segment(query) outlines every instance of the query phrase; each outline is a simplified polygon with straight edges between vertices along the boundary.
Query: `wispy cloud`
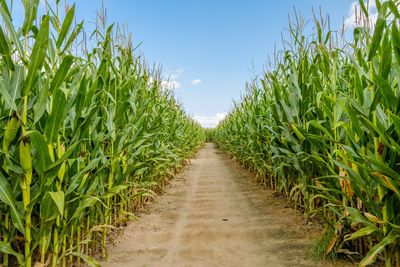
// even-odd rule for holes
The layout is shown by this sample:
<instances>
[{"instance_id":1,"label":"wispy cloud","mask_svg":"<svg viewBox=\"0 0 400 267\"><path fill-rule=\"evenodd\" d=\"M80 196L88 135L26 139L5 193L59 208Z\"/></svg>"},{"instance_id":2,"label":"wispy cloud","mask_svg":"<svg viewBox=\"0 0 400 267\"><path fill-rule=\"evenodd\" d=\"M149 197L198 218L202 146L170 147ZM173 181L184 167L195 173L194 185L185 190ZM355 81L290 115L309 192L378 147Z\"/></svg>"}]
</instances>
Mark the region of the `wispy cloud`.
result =
<instances>
[{"instance_id":1,"label":"wispy cloud","mask_svg":"<svg viewBox=\"0 0 400 267\"><path fill-rule=\"evenodd\" d=\"M202 80L198 79L195 79L191 81L191 84L194 85L198 85L202 83Z\"/></svg>"},{"instance_id":2,"label":"wispy cloud","mask_svg":"<svg viewBox=\"0 0 400 267\"><path fill-rule=\"evenodd\" d=\"M168 70L167 69L164 75L171 80L175 80L180 77L181 77L184 71L183 67L178 69Z\"/></svg>"},{"instance_id":3,"label":"wispy cloud","mask_svg":"<svg viewBox=\"0 0 400 267\"><path fill-rule=\"evenodd\" d=\"M183 74L184 70L182 69L176 69L174 70L166 71L163 76L164 77L161 83L161 86L166 89L178 89L182 87L182 85L177 79Z\"/></svg>"},{"instance_id":4,"label":"wispy cloud","mask_svg":"<svg viewBox=\"0 0 400 267\"><path fill-rule=\"evenodd\" d=\"M161 83L162 88L167 89L178 89L182 87L181 83L177 82L178 81L173 81L163 80Z\"/></svg>"},{"instance_id":5,"label":"wispy cloud","mask_svg":"<svg viewBox=\"0 0 400 267\"><path fill-rule=\"evenodd\" d=\"M349 9L347 18L346 18L344 23L346 28L361 26L365 25L365 21L361 18L362 11L358 1L354 1L351 5ZM368 11L369 15L369 22L370 26L374 25L377 19L378 15L377 9L376 6L375 1L369 1Z\"/></svg>"},{"instance_id":6,"label":"wispy cloud","mask_svg":"<svg viewBox=\"0 0 400 267\"><path fill-rule=\"evenodd\" d=\"M219 122L223 120L227 115L228 114L224 112L222 113L218 113L213 116L204 116L196 115L195 114L194 119L204 127L207 128L213 128L217 126Z\"/></svg>"}]
</instances>

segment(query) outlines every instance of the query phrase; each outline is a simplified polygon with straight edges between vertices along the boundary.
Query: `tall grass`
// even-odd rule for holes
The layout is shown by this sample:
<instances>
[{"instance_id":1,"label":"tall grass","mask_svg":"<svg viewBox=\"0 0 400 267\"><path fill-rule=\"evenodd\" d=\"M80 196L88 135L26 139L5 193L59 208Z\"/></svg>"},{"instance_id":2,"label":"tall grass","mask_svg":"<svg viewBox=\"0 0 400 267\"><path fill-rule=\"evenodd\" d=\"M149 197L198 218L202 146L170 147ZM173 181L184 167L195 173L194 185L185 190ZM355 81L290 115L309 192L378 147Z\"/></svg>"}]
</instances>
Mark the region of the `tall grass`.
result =
<instances>
[{"instance_id":1,"label":"tall grass","mask_svg":"<svg viewBox=\"0 0 400 267\"><path fill-rule=\"evenodd\" d=\"M0 31L0 119L2 149L0 155L0 265L6 266L15 264L30 266L79 264L82 260L89 265L98 265L89 255L100 252L105 253L108 233L131 216L134 208L150 196L183 166L205 139L205 135L201 127L186 115L175 101L171 92L162 89L159 74L150 72L140 57L136 56L130 38L118 28L106 25L104 12L99 13L97 26L89 42L82 23L75 23L75 6L67 7L65 15L61 16L61 6L57 0L55 6L47 5L47 12L42 16L38 15L39 0L24 0L25 16L22 27L15 27L8 2L0 0L0 9L2 24Z\"/></svg>"},{"instance_id":2,"label":"tall grass","mask_svg":"<svg viewBox=\"0 0 400 267\"><path fill-rule=\"evenodd\" d=\"M309 216L324 218L326 229L324 254L346 255L355 259L359 258L361 267L371 264L377 260L384 261L386 266L400 266L400 171L399 167L400 151L400 39L399 24L400 18L398 1L376 1L379 16L372 28L365 22L354 28L352 41L345 42L332 31L327 19L314 19L315 34L309 36L304 34L304 21L298 15L289 27L290 37L283 44L284 49L277 56L273 67L264 73L262 78L248 86L246 94L241 101L215 131L217 142L230 154L235 157L244 165L256 172L263 183L284 194ZM364 2L360 0L362 20L368 22L369 16Z\"/></svg>"}]
</instances>

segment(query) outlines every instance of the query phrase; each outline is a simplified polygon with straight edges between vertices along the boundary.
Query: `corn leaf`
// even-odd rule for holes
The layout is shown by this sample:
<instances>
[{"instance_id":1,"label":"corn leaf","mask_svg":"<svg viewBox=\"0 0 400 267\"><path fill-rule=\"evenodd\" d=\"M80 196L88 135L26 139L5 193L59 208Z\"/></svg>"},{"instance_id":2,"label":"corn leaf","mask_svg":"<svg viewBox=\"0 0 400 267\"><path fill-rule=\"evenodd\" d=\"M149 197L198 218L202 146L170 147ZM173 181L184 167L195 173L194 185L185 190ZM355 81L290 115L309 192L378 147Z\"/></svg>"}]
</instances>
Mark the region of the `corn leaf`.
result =
<instances>
[{"instance_id":1,"label":"corn leaf","mask_svg":"<svg viewBox=\"0 0 400 267\"><path fill-rule=\"evenodd\" d=\"M70 29L70 27L73 21L75 12L75 4L73 4L71 8L68 11L63 22L56 44L56 48L60 48L68 33Z\"/></svg>"},{"instance_id":2,"label":"corn leaf","mask_svg":"<svg viewBox=\"0 0 400 267\"><path fill-rule=\"evenodd\" d=\"M22 215L19 211L17 205L16 200L10 186L8 182L1 172L0 173L0 200L4 203L10 207L10 209L12 217L13 222L15 226L20 232L24 234L25 232Z\"/></svg>"},{"instance_id":3,"label":"corn leaf","mask_svg":"<svg viewBox=\"0 0 400 267\"><path fill-rule=\"evenodd\" d=\"M4 34L2 27L0 27L0 54L2 55L3 59L7 65L11 70L14 70L14 64L11 58L11 54L7 39L5 35Z\"/></svg>"},{"instance_id":4,"label":"corn leaf","mask_svg":"<svg viewBox=\"0 0 400 267\"><path fill-rule=\"evenodd\" d=\"M46 52L48 44L49 32L49 20L48 16L45 16L41 24L40 29L37 35L35 43L30 56L28 68L28 74L26 79L24 85L22 92L22 96L26 96L35 84L37 80L39 74L43 65L44 60L46 56Z\"/></svg>"},{"instance_id":5,"label":"corn leaf","mask_svg":"<svg viewBox=\"0 0 400 267\"><path fill-rule=\"evenodd\" d=\"M56 73L57 74L55 74L50 86L50 93L53 93L55 89L58 89L64 81L70 69L74 59L74 57L70 55L68 55L64 57L62 62Z\"/></svg>"},{"instance_id":6,"label":"corn leaf","mask_svg":"<svg viewBox=\"0 0 400 267\"><path fill-rule=\"evenodd\" d=\"M382 239L383 240L371 248L367 254L361 261L359 264L361 266L366 266L371 264L375 262L378 254L385 249L385 247L393 243L396 239L400 237L399 233L396 233L396 231L392 230L386 237Z\"/></svg>"},{"instance_id":7,"label":"corn leaf","mask_svg":"<svg viewBox=\"0 0 400 267\"><path fill-rule=\"evenodd\" d=\"M37 16L37 12L39 3L40 0L26 0L25 2L24 0L25 16L22 28L22 32L24 36L27 36L32 27L33 23Z\"/></svg>"},{"instance_id":8,"label":"corn leaf","mask_svg":"<svg viewBox=\"0 0 400 267\"><path fill-rule=\"evenodd\" d=\"M48 119L46 123L44 132L47 138L47 141L49 144L54 143L57 141L58 132L59 132L66 113L67 100L63 91L59 88L57 90L56 88L53 98L52 109Z\"/></svg>"},{"instance_id":9,"label":"corn leaf","mask_svg":"<svg viewBox=\"0 0 400 267\"><path fill-rule=\"evenodd\" d=\"M0 251L5 254L9 254L15 256L17 259L19 265L21 266L25 265L25 263L24 258L22 254L17 252L11 247L10 243L6 242L0 241Z\"/></svg>"}]
</instances>

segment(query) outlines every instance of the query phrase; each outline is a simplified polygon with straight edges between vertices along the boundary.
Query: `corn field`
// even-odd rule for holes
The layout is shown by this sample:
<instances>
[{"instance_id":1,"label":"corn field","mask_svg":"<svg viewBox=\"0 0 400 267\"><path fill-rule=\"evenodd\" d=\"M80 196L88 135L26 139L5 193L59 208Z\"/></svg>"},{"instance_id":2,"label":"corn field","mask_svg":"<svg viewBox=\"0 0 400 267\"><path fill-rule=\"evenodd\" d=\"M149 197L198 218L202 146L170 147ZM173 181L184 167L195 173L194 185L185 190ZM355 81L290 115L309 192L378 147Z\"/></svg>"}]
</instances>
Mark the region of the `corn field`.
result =
<instances>
[{"instance_id":1,"label":"corn field","mask_svg":"<svg viewBox=\"0 0 400 267\"><path fill-rule=\"evenodd\" d=\"M218 127L215 133L215 139L222 148L248 168L257 173L260 182L285 195L309 217L322 218L325 226L324 239L320 243L323 248L322 254L346 256L358 261L363 266L378 263L388 266L400 266L400 85L400 18L398 1L388 1L382 2L377 0L378 19L373 25L369 25L371 20L365 3L361 1L357 25L354 29L351 41L344 41L342 35L330 29L329 20L324 18L315 18L312 24L314 31L312 35L305 34L306 22L297 14L289 27L289 36L283 43L283 50L276 54L275 60L261 78L249 84L246 93L228 116Z\"/></svg>"},{"instance_id":2,"label":"corn field","mask_svg":"<svg viewBox=\"0 0 400 267\"><path fill-rule=\"evenodd\" d=\"M76 23L74 6L66 7L65 14L58 0L54 6L46 5L47 13L40 17L38 13L39 0L24 0L25 16L22 27L13 25L12 2L0 0L1 21L0 34L0 116L2 149L0 155L0 265L7 266L19 265L24 266L63 266L83 263L94 266L98 264L89 256L98 253L104 253L110 232L127 220L141 203L150 197L176 173L194 153L205 139L205 134L199 125L189 118L174 99L170 91L162 89L159 71L151 71L140 56L136 56L129 35L115 25L106 25L105 16L99 13L97 26L89 41L82 22Z\"/></svg>"}]
</instances>

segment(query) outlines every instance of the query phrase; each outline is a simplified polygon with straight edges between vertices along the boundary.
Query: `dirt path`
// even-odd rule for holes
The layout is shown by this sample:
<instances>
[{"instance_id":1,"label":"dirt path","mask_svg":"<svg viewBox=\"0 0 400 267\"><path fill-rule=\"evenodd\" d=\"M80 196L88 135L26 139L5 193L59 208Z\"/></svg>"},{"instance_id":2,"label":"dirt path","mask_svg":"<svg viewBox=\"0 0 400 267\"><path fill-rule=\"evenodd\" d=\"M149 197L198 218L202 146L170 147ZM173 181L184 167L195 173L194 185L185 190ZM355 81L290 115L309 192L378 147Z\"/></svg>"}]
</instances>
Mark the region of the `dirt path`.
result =
<instances>
[{"instance_id":1,"label":"dirt path","mask_svg":"<svg viewBox=\"0 0 400 267\"><path fill-rule=\"evenodd\" d=\"M134 221L129 224L115 246L109 249L109 260L101 266L248 266L317 266L317 263L307 260L312 236L310 226L304 226L300 214L289 208L285 208L284 201L275 199L270 191L263 191L249 179L244 178L240 170L233 162L217 152L213 144L207 144L182 174L175 179L164 194L156 199L155 203L151 204L149 213L141 216L141 221Z\"/></svg>"}]
</instances>

